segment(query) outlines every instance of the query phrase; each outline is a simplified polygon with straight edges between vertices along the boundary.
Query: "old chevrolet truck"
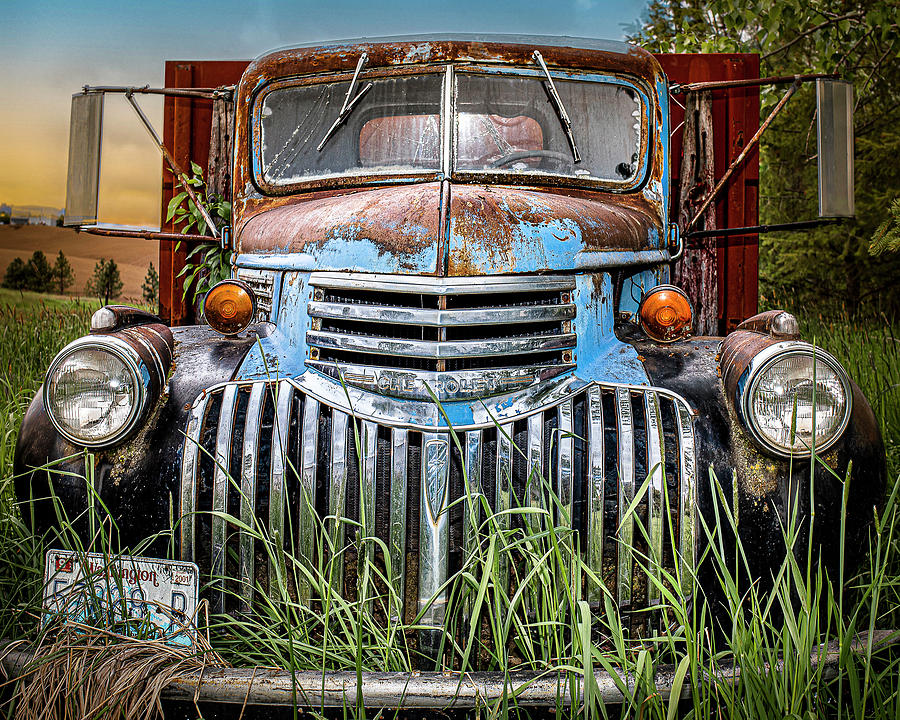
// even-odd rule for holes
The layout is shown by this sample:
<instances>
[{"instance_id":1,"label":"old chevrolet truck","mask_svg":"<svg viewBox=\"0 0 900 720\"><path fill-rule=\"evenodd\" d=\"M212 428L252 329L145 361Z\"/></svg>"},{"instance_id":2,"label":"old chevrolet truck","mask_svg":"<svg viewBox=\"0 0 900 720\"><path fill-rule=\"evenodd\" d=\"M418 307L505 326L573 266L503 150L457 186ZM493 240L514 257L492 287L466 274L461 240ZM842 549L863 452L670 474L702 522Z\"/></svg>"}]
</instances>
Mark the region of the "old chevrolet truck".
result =
<instances>
[{"instance_id":1,"label":"old chevrolet truck","mask_svg":"<svg viewBox=\"0 0 900 720\"><path fill-rule=\"evenodd\" d=\"M83 448L94 458L93 489L118 521L124 544L172 528L176 558L198 562L211 606L222 613L245 610L279 581L257 541L227 519L255 525L293 556L313 564L324 550L319 525L325 517L338 529L335 553L350 545L334 590L352 595L357 563L386 563L405 620L420 627L418 650L434 658L444 620L447 582L484 538L488 510L501 530L526 530L517 508L543 507L547 523L571 534L595 580L583 582L585 599L595 602L608 590L623 612L660 604L659 586L647 581L648 557L678 573L681 594L717 595L716 582L701 559L717 499L710 472L737 513L740 538L750 554L750 572L764 584L785 553L783 526L792 502L814 534L823 566L836 573L843 475L852 462L845 547L854 555L885 488L884 450L868 401L834 358L804 340L794 317L778 310L750 317L724 338L693 335L695 309L669 276L683 244L670 209L670 86L658 62L645 51L622 43L544 38L457 37L354 42L277 51L251 62L234 91L233 277L208 292L202 325L169 327L144 311L112 306L95 313L90 334L61 350L25 416L15 458L20 499L47 497L48 481L72 518L87 506ZM33 502L36 529L52 526L55 516L48 501ZM520 583L514 558L500 567L500 583ZM300 601L315 601L301 581L292 591ZM50 472L32 469L63 458Z\"/></svg>"}]
</instances>

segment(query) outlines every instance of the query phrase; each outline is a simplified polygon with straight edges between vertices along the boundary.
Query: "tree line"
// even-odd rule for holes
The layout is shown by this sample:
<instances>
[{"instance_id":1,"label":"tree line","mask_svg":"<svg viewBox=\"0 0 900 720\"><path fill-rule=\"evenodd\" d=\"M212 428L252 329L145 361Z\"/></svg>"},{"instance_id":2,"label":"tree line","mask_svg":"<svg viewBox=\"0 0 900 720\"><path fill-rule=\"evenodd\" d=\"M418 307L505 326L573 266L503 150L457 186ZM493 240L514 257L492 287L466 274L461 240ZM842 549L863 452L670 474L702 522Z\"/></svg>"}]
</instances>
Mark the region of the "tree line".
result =
<instances>
[{"instance_id":1,"label":"tree line","mask_svg":"<svg viewBox=\"0 0 900 720\"><path fill-rule=\"evenodd\" d=\"M63 294L74 285L75 275L71 265L61 249L52 265L42 251L35 251L27 262L18 256L7 266L2 282L2 287L15 290ZM120 272L116 263L113 259L100 258L97 262L85 288L85 294L96 297L106 304L120 296L123 288ZM154 305L158 300L159 277L156 270L151 262L142 285L142 293L145 304Z\"/></svg>"},{"instance_id":2,"label":"tree line","mask_svg":"<svg viewBox=\"0 0 900 720\"><path fill-rule=\"evenodd\" d=\"M759 250L760 294L769 303L794 303L832 310L842 306L852 313L868 308L900 316L900 177L894 163L900 152L900 8L899 0L853 0L837 3L826 0L651 0L644 17L628 34L631 40L654 52L758 53L763 77L815 73L835 73L854 84L855 134L856 217L848 221L792 233L783 232L761 235ZM817 217L815 109L814 91L807 87L796 94L762 137L760 149L760 222L772 225ZM762 89L762 114L764 118L786 91L786 85Z\"/></svg>"}]
</instances>

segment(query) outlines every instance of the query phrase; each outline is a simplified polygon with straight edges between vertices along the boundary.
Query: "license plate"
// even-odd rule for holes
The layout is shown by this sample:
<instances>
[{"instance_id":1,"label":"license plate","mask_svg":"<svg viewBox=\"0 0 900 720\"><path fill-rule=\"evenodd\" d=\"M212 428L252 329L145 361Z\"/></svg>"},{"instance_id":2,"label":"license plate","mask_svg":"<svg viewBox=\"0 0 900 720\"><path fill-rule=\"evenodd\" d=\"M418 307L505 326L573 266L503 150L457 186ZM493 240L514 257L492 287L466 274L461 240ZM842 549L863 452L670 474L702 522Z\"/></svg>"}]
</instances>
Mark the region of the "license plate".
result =
<instances>
[{"instance_id":1,"label":"license plate","mask_svg":"<svg viewBox=\"0 0 900 720\"><path fill-rule=\"evenodd\" d=\"M122 556L110 557L95 553L79 553L50 549L46 555L43 604L45 620L59 614L84 625L105 626L115 623L119 632L124 626L126 634L161 639L170 644L192 646L196 637L195 618L198 596L199 572L197 564L142 557Z\"/></svg>"}]
</instances>

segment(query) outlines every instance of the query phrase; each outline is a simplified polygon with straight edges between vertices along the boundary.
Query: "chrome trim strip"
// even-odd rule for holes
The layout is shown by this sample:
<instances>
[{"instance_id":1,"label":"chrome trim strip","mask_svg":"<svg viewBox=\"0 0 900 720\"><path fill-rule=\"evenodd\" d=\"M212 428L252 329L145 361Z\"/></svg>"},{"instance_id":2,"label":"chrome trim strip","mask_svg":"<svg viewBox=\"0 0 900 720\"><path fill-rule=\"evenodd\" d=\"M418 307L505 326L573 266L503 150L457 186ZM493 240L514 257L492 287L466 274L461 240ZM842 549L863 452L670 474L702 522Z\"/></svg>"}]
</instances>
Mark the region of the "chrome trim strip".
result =
<instances>
[{"instance_id":1,"label":"chrome trim strip","mask_svg":"<svg viewBox=\"0 0 900 720\"><path fill-rule=\"evenodd\" d=\"M616 388L616 397L619 464L620 471L618 504L619 522L618 569L617 578L617 600L621 609L630 606L632 598L632 588L633 568L632 547L634 536L634 522L632 517L623 517L634 499L635 492L633 420L632 414L631 391L627 388Z\"/></svg>"},{"instance_id":2,"label":"chrome trim strip","mask_svg":"<svg viewBox=\"0 0 900 720\"><path fill-rule=\"evenodd\" d=\"M370 422L363 422L363 442L364 456L362 460L362 466L359 508L360 512L361 538L372 538L376 537L375 524L376 481L377 455L377 442L378 424ZM365 555L371 568L374 559L375 544L370 541L365 541ZM370 578L373 570L368 570Z\"/></svg>"},{"instance_id":3,"label":"chrome trim strip","mask_svg":"<svg viewBox=\"0 0 900 720\"><path fill-rule=\"evenodd\" d=\"M223 392L221 408L219 413L214 460L215 464L213 487L211 526L211 577L213 585L211 593L211 610L215 613L224 612L224 585L226 542L226 522L223 516L227 511L227 498L230 475L230 461L233 431L239 385L229 385Z\"/></svg>"},{"instance_id":4,"label":"chrome trim strip","mask_svg":"<svg viewBox=\"0 0 900 720\"><path fill-rule=\"evenodd\" d=\"M465 558L469 558L475 553L478 543L478 531L480 527L480 512L483 494L481 483L482 461L482 432L478 430L465 432L465 461L466 501L464 527L464 546Z\"/></svg>"},{"instance_id":5,"label":"chrome trim strip","mask_svg":"<svg viewBox=\"0 0 900 720\"><path fill-rule=\"evenodd\" d=\"M285 463L287 451L290 422L289 414L293 396L293 386L288 380L280 380L277 387L276 412L273 427L269 513L269 537L271 542L275 544L275 551L279 553L284 550L284 518L286 502L285 483ZM277 571L277 563L269 562L269 597L276 597Z\"/></svg>"},{"instance_id":6,"label":"chrome trim strip","mask_svg":"<svg viewBox=\"0 0 900 720\"><path fill-rule=\"evenodd\" d=\"M345 520L345 507L348 471L347 462L348 455L347 438L349 415L334 409L332 415L329 485L329 514L332 518L331 522L331 542L333 550L331 572L332 585L338 595L343 594L344 568Z\"/></svg>"},{"instance_id":7,"label":"chrome trim strip","mask_svg":"<svg viewBox=\"0 0 900 720\"><path fill-rule=\"evenodd\" d=\"M141 326L144 331L149 332L156 336L161 342L161 346L165 348L167 357L166 364L170 367L173 360L172 348L171 348L167 339L151 325L144 325ZM164 386L167 381L166 373L163 373L161 377L161 382Z\"/></svg>"},{"instance_id":8,"label":"chrome trim strip","mask_svg":"<svg viewBox=\"0 0 900 720\"><path fill-rule=\"evenodd\" d=\"M681 589L683 596L688 597L693 591L696 562L696 535L697 531L696 506L696 473L693 430L690 409L682 403L676 403L676 412L679 443L679 462L681 478L679 517L679 566L681 578Z\"/></svg>"},{"instance_id":9,"label":"chrome trim strip","mask_svg":"<svg viewBox=\"0 0 900 720\"><path fill-rule=\"evenodd\" d=\"M389 534L389 545L391 564L391 579L399 604L397 617L402 619L405 596L405 589L407 514L408 474L408 449L409 445L408 430L395 428L392 432L391 449L390 525Z\"/></svg>"},{"instance_id":10,"label":"chrome trim strip","mask_svg":"<svg viewBox=\"0 0 900 720\"><path fill-rule=\"evenodd\" d=\"M465 399L481 399L496 395L525 390L575 368L575 363L563 363L538 365L522 364L517 361L514 367L455 371L432 371L382 367L375 364L359 364L330 361L307 360L305 365L347 385L388 396L398 398L428 401L436 398L442 402ZM372 363L381 362L376 356Z\"/></svg>"},{"instance_id":11,"label":"chrome trim strip","mask_svg":"<svg viewBox=\"0 0 900 720\"><path fill-rule=\"evenodd\" d=\"M647 466L650 477L648 488L647 520L650 543L648 554L651 574L659 582L661 569L663 563L665 496L666 491L664 459L664 440L660 407L657 394L648 390L644 395L644 405L646 421L647 447ZM654 606L660 604L661 594L659 588L648 578L647 587L647 606Z\"/></svg>"},{"instance_id":12,"label":"chrome trim strip","mask_svg":"<svg viewBox=\"0 0 900 720\"><path fill-rule=\"evenodd\" d=\"M533 508L545 508L545 503L543 457L543 427L544 421L543 412L529 417L527 421L527 435L528 441L526 470L527 474L525 500L527 506ZM541 515L537 513L528 513L525 520L533 533L539 532L541 528Z\"/></svg>"},{"instance_id":13,"label":"chrome trim strip","mask_svg":"<svg viewBox=\"0 0 900 720\"><path fill-rule=\"evenodd\" d=\"M481 521L481 511L483 499L483 491L481 483L482 465L482 430L473 430L465 433L465 443L463 450L465 459L464 466L465 497L463 538L464 542L464 551L463 564L465 565L478 553L480 537ZM471 593L465 595L465 615L469 617L473 599Z\"/></svg>"},{"instance_id":14,"label":"chrome trim strip","mask_svg":"<svg viewBox=\"0 0 900 720\"><path fill-rule=\"evenodd\" d=\"M167 373L164 367L160 356L156 349L136 328L132 327L120 331L122 335L130 338L142 346L152 358L159 380L159 384L161 389L166 385L167 377ZM168 345L164 340L163 344L166 348L168 353Z\"/></svg>"},{"instance_id":15,"label":"chrome trim strip","mask_svg":"<svg viewBox=\"0 0 900 720\"><path fill-rule=\"evenodd\" d=\"M316 474L318 454L319 401L307 396L304 401L301 430L300 483L301 494L297 511L298 522L297 545L299 557L309 566L313 566L315 561L315 538L318 522L316 512ZM298 581L298 601L308 602L310 598L310 587L302 573Z\"/></svg>"},{"instance_id":16,"label":"chrome trim strip","mask_svg":"<svg viewBox=\"0 0 900 720\"><path fill-rule=\"evenodd\" d=\"M180 560L193 562L195 557L195 514L197 506L197 476L201 434L209 399L214 390L210 389L201 395L192 407L185 434L181 468L180 536L181 543Z\"/></svg>"},{"instance_id":17,"label":"chrome trim strip","mask_svg":"<svg viewBox=\"0 0 900 720\"><path fill-rule=\"evenodd\" d=\"M604 530L605 458L605 443L602 400L602 390L597 386L592 386L587 393L587 438L588 456L587 489L588 497L585 506L587 534L587 565L602 582L603 578ZM587 596L588 602L600 602L603 597L603 588L598 584L589 583Z\"/></svg>"},{"instance_id":18,"label":"chrome trim strip","mask_svg":"<svg viewBox=\"0 0 900 720\"><path fill-rule=\"evenodd\" d=\"M569 333L518 338L496 338L481 340L443 341L426 341L366 336L311 330L306 333L307 344L313 346L378 354L389 354L407 357L419 357L439 359L449 359L517 354L546 350L574 348L576 344L575 333Z\"/></svg>"},{"instance_id":19,"label":"chrome trim strip","mask_svg":"<svg viewBox=\"0 0 900 720\"><path fill-rule=\"evenodd\" d=\"M559 501L559 510L561 514L557 519L558 526L571 529L572 525L574 492L573 481L573 467L572 462L574 449L572 400L566 400L557 406L557 426L558 430L557 455L557 486L556 490Z\"/></svg>"},{"instance_id":20,"label":"chrome trim strip","mask_svg":"<svg viewBox=\"0 0 900 720\"><path fill-rule=\"evenodd\" d=\"M310 301L307 306L307 314L312 317L382 323L400 323L428 327L490 325L562 321L574 318L576 313L574 304L502 307L491 307L450 310L410 308L393 306L348 304L320 301Z\"/></svg>"},{"instance_id":21,"label":"chrome trim strip","mask_svg":"<svg viewBox=\"0 0 900 720\"><path fill-rule=\"evenodd\" d=\"M309 280L309 286L325 288L353 289L402 293L411 293L433 295L446 295L476 293L503 293L523 291L539 291L572 290L576 285L574 276L529 275L511 276L475 276L446 278L360 273L311 272Z\"/></svg>"},{"instance_id":22,"label":"chrome trim strip","mask_svg":"<svg viewBox=\"0 0 900 720\"><path fill-rule=\"evenodd\" d=\"M507 512L512 508L513 436L514 427L512 423L497 426L496 473L495 477L496 489L496 521L500 532L509 530L511 524L511 515ZM508 552L501 552L498 558L498 579L500 584L501 592L507 592L509 588L509 557Z\"/></svg>"},{"instance_id":23,"label":"chrome trim strip","mask_svg":"<svg viewBox=\"0 0 900 720\"><path fill-rule=\"evenodd\" d=\"M450 457L449 441L446 435L429 433L422 436L420 514L419 571L418 605L421 625L439 627L443 625L446 608L446 591L440 591L447 579L449 542L449 515L447 511Z\"/></svg>"},{"instance_id":24,"label":"chrome trim strip","mask_svg":"<svg viewBox=\"0 0 900 720\"><path fill-rule=\"evenodd\" d=\"M257 476L256 467L259 443L259 430L261 422L266 386L264 381L252 383L245 421L241 466L241 497L240 518L243 525L252 528L256 527L255 517ZM242 607L243 612L249 612L255 584L255 556L253 535L241 529L240 536L240 564Z\"/></svg>"}]
</instances>

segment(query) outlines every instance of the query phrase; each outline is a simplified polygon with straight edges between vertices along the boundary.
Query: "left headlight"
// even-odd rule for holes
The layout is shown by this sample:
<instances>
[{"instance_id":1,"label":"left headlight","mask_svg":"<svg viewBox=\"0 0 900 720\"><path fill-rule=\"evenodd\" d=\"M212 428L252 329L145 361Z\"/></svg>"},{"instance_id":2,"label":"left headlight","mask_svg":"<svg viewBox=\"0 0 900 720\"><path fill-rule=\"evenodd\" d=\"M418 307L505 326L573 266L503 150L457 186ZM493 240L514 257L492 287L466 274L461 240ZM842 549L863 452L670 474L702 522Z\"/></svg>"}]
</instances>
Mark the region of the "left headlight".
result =
<instances>
[{"instance_id":1,"label":"left headlight","mask_svg":"<svg viewBox=\"0 0 900 720\"><path fill-rule=\"evenodd\" d=\"M127 343L116 337L87 337L75 341L61 351L49 368L44 386L44 404L50 418L57 430L68 439L77 444L92 447L110 445L127 435L135 426L147 405L150 386L150 373L140 355Z\"/></svg>"},{"instance_id":2,"label":"left headlight","mask_svg":"<svg viewBox=\"0 0 900 720\"><path fill-rule=\"evenodd\" d=\"M753 358L744 377L740 394L741 409L748 428L757 441L775 454L783 456L809 456L814 448L817 453L825 451L837 441L847 426L851 411L851 387L848 377L836 359L822 350L800 341L772 344Z\"/></svg>"}]
</instances>

